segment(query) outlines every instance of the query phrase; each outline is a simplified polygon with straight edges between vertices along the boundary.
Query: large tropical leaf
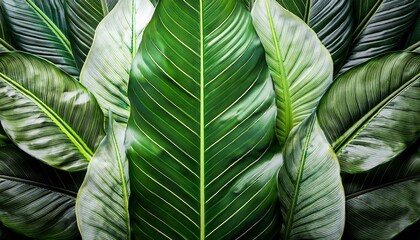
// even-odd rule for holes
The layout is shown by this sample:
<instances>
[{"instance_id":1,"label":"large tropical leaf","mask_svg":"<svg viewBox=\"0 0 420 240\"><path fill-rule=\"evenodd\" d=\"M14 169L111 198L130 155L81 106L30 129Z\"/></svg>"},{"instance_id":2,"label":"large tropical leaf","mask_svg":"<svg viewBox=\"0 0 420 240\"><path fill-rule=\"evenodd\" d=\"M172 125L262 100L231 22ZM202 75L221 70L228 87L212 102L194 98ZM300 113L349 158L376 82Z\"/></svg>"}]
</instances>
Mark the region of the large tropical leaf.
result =
<instances>
[{"instance_id":1,"label":"large tropical leaf","mask_svg":"<svg viewBox=\"0 0 420 240\"><path fill-rule=\"evenodd\" d=\"M284 164L280 170L278 176L279 197L281 204L281 209L283 217L282 233L283 239L339 239L343 233L344 225L344 217L345 213L344 209L345 201L344 192L341 182L339 164L335 154L318 124L315 113L307 119L294 131L290 135L284 149Z\"/></svg>"},{"instance_id":2,"label":"large tropical leaf","mask_svg":"<svg viewBox=\"0 0 420 240\"><path fill-rule=\"evenodd\" d=\"M346 175L343 179L347 196L346 205L346 227L345 236L349 239L391 239L415 222L420 220L420 140L416 144L409 148L402 154L393 161L377 167L365 173L352 175Z\"/></svg>"},{"instance_id":3,"label":"large tropical leaf","mask_svg":"<svg viewBox=\"0 0 420 240\"><path fill-rule=\"evenodd\" d=\"M104 120L102 111L93 96L76 80L49 62L29 54L13 52L9 53L0 53L0 120L9 137L22 149L31 155L54 167L73 171L85 169L94 151L105 134L103 128Z\"/></svg>"},{"instance_id":4,"label":"large tropical leaf","mask_svg":"<svg viewBox=\"0 0 420 240\"><path fill-rule=\"evenodd\" d=\"M79 72L76 67L70 44L66 36L67 28L64 16L64 10L61 0L53 0L49 1L39 0L2 0L2 6L5 12L5 16L13 36L14 43L18 49L37 55L51 61L71 75L77 76Z\"/></svg>"},{"instance_id":5,"label":"large tropical leaf","mask_svg":"<svg viewBox=\"0 0 420 240\"><path fill-rule=\"evenodd\" d=\"M98 26L93 44L81 73L80 79L83 85L87 87L96 97L107 117L109 109L115 114L116 121L127 123L129 114L129 102L127 94L129 75L131 64L140 43L143 31L153 15L154 7L149 0L121 0L109 14L108 14ZM113 51L104 51L104 49L113 49Z\"/></svg>"},{"instance_id":6,"label":"large tropical leaf","mask_svg":"<svg viewBox=\"0 0 420 240\"><path fill-rule=\"evenodd\" d=\"M322 98L319 105L318 114L320 124L337 154L340 161L342 171L354 173L367 170L392 159L415 141L420 136L420 54L399 52L401 53L392 53L376 58L341 75Z\"/></svg>"},{"instance_id":7,"label":"large tropical leaf","mask_svg":"<svg viewBox=\"0 0 420 240\"><path fill-rule=\"evenodd\" d=\"M2 8L2 4L0 2L0 52L5 52L13 50L15 50L11 43L12 42L11 35L11 34L5 20L4 15Z\"/></svg>"},{"instance_id":8,"label":"large tropical leaf","mask_svg":"<svg viewBox=\"0 0 420 240\"><path fill-rule=\"evenodd\" d=\"M352 38L351 50L344 65L339 72L343 72L372 58L388 51L398 48L406 34L410 29L417 16L419 5L417 0L358 0L353 1L354 23L354 30Z\"/></svg>"},{"instance_id":9,"label":"large tropical leaf","mask_svg":"<svg viewBox=\"0 0 420 240\"><path fill-rule=\"evenodd\" d=\"M273 157L275 149L280 149L275 144L275 118L274 91L264 59L264 51L253 28L250 14L239 1L223 0L193 0L179 1L161 0L150 23L146 29L130 74L129 93L131 108L126 140L130 169L130 177L132 194L130 198L133 235L139 238L210 239L255 238L270 239L277 233L279 224L276 206L276 182L274 176L281 163L281 158Z\"/></svg>"},{"instance_id":10,"label":"large tropical leaf","mask_svg":"<svg viewBox=\"0 0 420 240\"><path fill-rule=\"evenodd\" d=\"M79 191L76 202L76 214L81 235L85 239L103 239L130 240L130 223L128 203L130 191L128 172L128 162L125 156L125 150L123 146L125 134L125 128L121 127L114 120L111 115L109 120L108 133L96 151L88 167L85 179Z\"/></svg>"},{"instance_id":11,"label":"large tropical leaf","mask_svg":"<svg viewBox=\"0 0 420 240\"><path fill-rule=\"evenodd\" d=\"M69 173L60 171L46 165L31 157L12 145L9 145L4 147L0 147L0 222L8 228L32 238L45 239L74 239L79 235L77 227L74 207L78 187L83 179L84 173Z\"/></svg>"},{"instance_id":12,"label":"large tropical leaf","mask_svg":"<svg viewBox=\"0 0 420 240\"><path fill-rule=\"evenodd\" d=\"M71 42L76 63L80 70L83 66L94 38L95 30L99 23L109 12L116 4L119 0L65 0L65 10L69 28L69 38Z\"/></svg>"},{"instance_id":13,"label":"large tropical leaf","mask_svg":"<svg viewBox=\"0 0 420 240\"><path fill-rule=\"evenodd\" d=\"M277 110L277 136L281 145L284 145L290 131L300 123L314 111L321 97L332 82L333 66L331 58L328 52L321 43L314 32L301 20L282 7L274 0L257 0L252 11L253 21L258 34L265 49L267 61L275 87Z\"/></svg>"}]
</instances>

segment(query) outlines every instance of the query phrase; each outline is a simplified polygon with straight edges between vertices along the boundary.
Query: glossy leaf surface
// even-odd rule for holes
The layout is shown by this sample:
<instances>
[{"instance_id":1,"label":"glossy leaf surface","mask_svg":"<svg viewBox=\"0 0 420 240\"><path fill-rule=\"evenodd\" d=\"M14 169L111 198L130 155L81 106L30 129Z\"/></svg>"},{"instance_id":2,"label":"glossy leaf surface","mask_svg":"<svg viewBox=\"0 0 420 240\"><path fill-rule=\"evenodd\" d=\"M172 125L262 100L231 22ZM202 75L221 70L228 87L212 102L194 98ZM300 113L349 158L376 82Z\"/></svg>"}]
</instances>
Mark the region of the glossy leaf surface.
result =
<instances>
[{"instance_id":1,"label":"glossy leaf surface","mask_svg":"<svg viewBox=\"0 0 420 240\"><path fill-rule=\"evenodd\" d=\"M107 135L101 143L94 155L88 167L86 176L77 196L76 205L76 213L79 229L81 234L84 239L116 239L121 240L125 239L130 240L130 223L128 203L130 192L128 169L128 162L125 156L124 142L125 128L120 127L111 117L109 123Z\"/></svg>"},{"instance_id":2,"label":"glossy leaf surface","mask_svg":"<svg viewBox=\"0 0 420 240\"><path fill-rule=\"evenodd\" d=\"M290 131L300 123L314 111L321 97L328 87L332 82L333 64L330 55L318 39L316 35L305 23L282 7L274 0L257 0L253 9L252 14L254 24L265 50L267 61L275 87L277 111L277 125L276 123L277 136L281 145L284 145Z\"/></svg>"},{"instance_id":3,"label":"glossy leaf surface","mask_svg":"<svg viewBox=\"0 0 420 240\"><path fill-rule=\"evenodd\" d=\"M23 53L0 53L0 118L4 129L12 140L24 151L52 166L59 168L73 171L85 169L94 151L105 134L103 128L104 120L102 112L93 96L77 81L50 63L35 56Z\"/></svg>"},{"instance_id":4,"label":"glossy leaf surface","mask_svg":"<svg viewBox=\"0 0 420 240\"><path fill-rule=\"evenodd\" d=\"M77 191L83 179L84 173L75 173L71 174L66 172L60 171L46 165L31 157L12 145L8 145L0 148L0 222L7 227L32 238L51 239L74 239L79 236L74 208Z\"/></svg>"},{"instance_id":5,"label":"glossy leaf surface","mask_svg":"<svg viewBox=\"0 0 420 240\"><path fill-rule=\"evenodd\" d=\"M341 75L323 97L319 105L318 114L320 124L337 154L340 161L342 171L353 173L367 170L392 159L399 154L407 147L417 140L420 132L420 101L419 97L420 93L420 55L415 53L401 53L388 54L374 59Z\"/></svg>"},{"instance_id":6,"label":"glossy leaf surface","mask_svg":"<svg viewBox=\"0 0 420 240\"><path fill-rule=\"evenodd\" d=\"M132 111L129 119L126 140L130 169L131 190L130 205L133 233L136 238L213 239L251 238L258 237L263 239L272 238L278 233L279 217L276 208L276 183L274 176L281 163L281 158L273 157L276 148L274 128L275 118L274 91L264 59L264 51L253 28L250 14L239 1L221 0L201 0L175 1L161 0L150 23L146 29L130 74L129 95Z\"/></svg>"},{"instance_id":7,"label":"glossy leaf surface","mask_svg":"<svg viewBox=\"0 0 420 240\"><path fill-rule=\"evenodd\" d=\"M98 26L92 47L90 51L80 77L82 84L88 88L96 97L104 112L105 117L110 109L114 114L116 121L120 122L127 123L129 114L129 102L127 94L129 75L131 64L140 43L143 31L153 15L154 9L152 3L148 0L121 0L109 14L108 14ZM104 51L104 49L116 49L112 51Z\"/></svg>"},{"instance_id":8,"label":"glossy leaf surface","mask_svg":"<svg viewBox=\"0 0 420 240\"><path fill-rule=\"evenodd\" d=\"M283 239L340 239L344 228L345 201L344 192L341 182L339 164L335 154L329 144L317 122L315 114L314 114L306 120L295 130L291 134L286 143L283 154L284 158L284 164L280 170L278 176L279 197L281 204L281 211L283 216L282 235Z\"/></svg>"},{"instance_id":9,"label":"glossy leaf surface","mask_svg":"<svg viewBox=\"0 0 420 240\"><path fill-rule=\"evenodd\" d=\"M77 76L79 72L76 67L71 47L66 35L67 28L64 13L63 5L61 0L53 0L49 1L37 0L2 0L2 6L5 13L5 17L10 27L15 44L18 49L44 58L52 62L72 76Z\"/></svg>"}]
</instances>

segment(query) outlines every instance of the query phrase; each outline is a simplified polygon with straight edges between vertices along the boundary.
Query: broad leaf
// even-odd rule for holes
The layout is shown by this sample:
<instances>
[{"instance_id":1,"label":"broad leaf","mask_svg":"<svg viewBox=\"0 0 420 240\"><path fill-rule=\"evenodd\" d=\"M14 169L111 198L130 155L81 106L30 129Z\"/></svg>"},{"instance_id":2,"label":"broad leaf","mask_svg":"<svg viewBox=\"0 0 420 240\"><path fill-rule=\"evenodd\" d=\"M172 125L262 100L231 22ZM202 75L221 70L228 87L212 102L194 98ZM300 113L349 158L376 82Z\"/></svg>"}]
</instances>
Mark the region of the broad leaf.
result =
<instances>
[{"instance_id":1,"label":"broad leaf","mask_svg":"<svg viewBox=\"0 0 420 240\"><path fill-rule=\"evenodd\" d=\"M317 34L318 37L326 48L328 49L334 62L334 71L337 72L341 67L345 60L351 43L352 25L352 15L351 0L345 0L336 1L326 0L277 0L283 7L287 9L307 23Z\"/></svg>"},{"instance_id":2,"label":"broad leaf","mask_svg":"<svg viewBox=\"0 0 420 240\"><path fill-rule=\"evenodd\" d=\"M105 134L103 128L104 120L102 111L93 96L77 81L49 62L28 54L20 53L0 53L0 120L9 137L22 149L31 155L54 167L71 171L85 169L94 151Z\"/></svg>"},{"instance_id":3,"label":"broad leaf","mask_svg":"<svg viewBox=\"0 0 420 240\"><path fill-rule=\"evenodd\" d=\"M84 239L114 239L121 240L125 239L130 240L130 224L128 203L130 192L129 180L128 173L128 162L126 159L124 145L125 129L115 122L111 115L109 119L108 133L96 151L88 167L86 176L77 196L76 205L76 213L79 229L81 234Z\"/></svg>"},{"instance_id":4,"label":"broad leaf","mask_svg":"<svg viewBox=\"0 0 420 240\"><path fill-rule=\"evenodd\" d=\"M99 23L109 12L116 4L119 0L65 0L65 10L69 28L69 34L76 63L80 70L83 66L94 38L95 30Z\"/></svg>"},{"instance_id":5,"label":"broad leaf","mask_svg":"<svg viewBox=\"0 0 420 240\"><path fill-rule=\"evenodd\" d=\"M49 60L71 75L76 76L80 73L76 67L70 44L66 36L67 27L65 22L63 5L61 0L52 0L48 1L40 0L2 0L2 6L5 13L5 17L10 27L16 47L21 50L31 53Z\"/></svg>"},{"instance_id":6,"label":"broad leaf","mask_svg":"<svg viewBox=\"0 0 420 240\"><path fill-rule=\"evenodd\" d=\"M354 30L352 38L351 50L344 65L339 72L346 71L374 57L395 49L400 45L403 38L410 29L417 16L419 5L417 0L358 0L353 1L354 23Z\"/></svg>"},{"instance_id":7,"label":"broad leaf","mask_svg":"<svg viewBox=\"0 0 420 240\"><path fill-rule=\"evenodd\" d=\"M306 120L295 130L290 135L284 149L284 164L280 170L278 176L279 197L281 204L281 210L283 217L282 233L283 239L339 239L342 234L344 226L345 202L344 192L341 182L339 164L335 154L318 124L315 113Z\"/></svg>"},{"instance_id":8,"label":"broad leaf","mask_svg":"<svg viewBox=\"0 0 420 240\"><path fill-rule=\"evenodd\" d=\"M373 169L366 173L351 175L346 175L343 180L346 187L347 200L346 205L347 208L345 237L349 239L390 239L397 235L412 224L420 220L420 141L408 149L401 155L391 162L385 164Z\"/></svg>"},{"instance_id":9,"label":"broad leaf","mask_svg":"<svg viewBox=\"0 0 420 240\"><path fill-rule=\"evenodd\" d=\"M127 123L129 114L129 102L127 94L129 75L131 64L140 43L143 31L153 14L154 8L149 0L121 0L98 26L93 44L81 73L80 79L83 85L87 87L96 97L104 112L106 117L110 109L114 114L116 121ZM104 51L104 49L112 49L112 51Z\"/></svg>"},{"instance_id":10,"label":"broad leaf","mask_svg":"<svg viewBox=\"0 0 420 240\"><path fill-rule=\"evenodd\" d=\"M252 13L253 21L258 34L265 49L267 61L275 87L277 111L277 136L281 145L284 145L290 131L300 123L314 111L321 97L328 87L332 82L333 66L331 58L328 52L318 39L316 35L305 23L282 7L274 0L256 0Z\"/></svg>"},{"instance_id":11,"label":"broad leaf","mask_svg":"<svg viewBox=\"0 0 420 240\"><path fill-rule=\"evenodd\" d=\"M131 191L130 208L134 236L138 238L209 239L256 238L271 239L278 233L279 217L276 208L276 182L274 176L281 163L281 158L274 156L274 150L279 148L275 143L275 118L274 91L264 59L264 51L253 28L250 14L239 1L223 0L194 0L178 1L160 0L153 17L146 29L130 74L129 95L132 111L129 119L126 142L130 168Z\"/></svg>"},{"instance_id":12,"label":"broad leaf","mask_svg":"<svg viewBox=\"0 0 420 240\"><path fill-rule=\"evenodd\" d=\"M415 141L420 136L420 101L418 97L420 93L420 55L415 53L401 53L388 54L374 59L351 70L341 75L322 98L318 110L318 115L320 124L338 156L342 171L353 173L367 170L392 159Z\"/></svg>"},{"instance_id":13,"label":"broad leaf","mask_svg":"<svg viewBox=\"0 0 420 240\"><path fill-rule=\"evenodd\" d=\"M69 173L60 171L43 164L35 159L24 153L12 145L9 145L4 147L0 147L0 222L8 228L32 238L47 239L74 239L79 236L77 228L75 212L74 208L77 191L83 178L84 173Z\"/></svg>"},{"instance_id":14,"label":"broad leaf","mask_svg":"<svg viewBox=\"0 0 420 240\"><path fill-rule=\"evenodd\" d=\"M11 34L5 20L4 15L1 4L1 1L0 3L0 52L5 52L15 50L11 43Z\"/></svg>"}]
</instances>

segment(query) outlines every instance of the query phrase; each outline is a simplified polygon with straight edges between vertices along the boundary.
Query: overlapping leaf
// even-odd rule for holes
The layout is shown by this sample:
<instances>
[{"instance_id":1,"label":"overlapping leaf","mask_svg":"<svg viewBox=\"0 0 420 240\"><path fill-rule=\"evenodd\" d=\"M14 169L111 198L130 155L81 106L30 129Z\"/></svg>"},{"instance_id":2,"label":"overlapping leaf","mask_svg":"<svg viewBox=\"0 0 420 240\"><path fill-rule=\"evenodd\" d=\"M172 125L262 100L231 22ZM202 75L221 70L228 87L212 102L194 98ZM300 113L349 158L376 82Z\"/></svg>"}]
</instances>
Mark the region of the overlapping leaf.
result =
<instances>
[{"instance_id":1,"label":"overlapping leaf","mask_svg":"<svg viewBox=\"0 0 420 240\"><path fill-rule=\"evenodd\" d=\"M319 105L318 114L320 124L338 156L343 171L354 173L370 169L392 159L399 154L408 146L418 139L420 132L420 78L420 55L415 53L401 53L392 53L376 58L341 75L323 97Z\"/></svg>"},{"instance_id":2,"label":"overlapping leaf","mask_svg":"<svg viewBox=\"0 0 420 240\"><path fill-rule=\"evenodd\" d=\"M0 54L0 119L4 129L12 140L22 149L31 155L54 167L73 171L85 169L94 151L105 134L103 128L104 120L102 111L94 98L79 82L56 67L51 63L29 54L12 52Z\"/></svg>"},{"instance_id":3,"label":"overlapping leaf","mask_svg":"<svg viewBox=\"0 0 420 240\"><path fill-rule=\"evenodd\" d=\"M88 167L86 177L81 187L77 196L76 207L76 214L81 235L85 239L112 239L121 240L125 239L130 240L130 223L128 202L130 191L128 172L128 162L125 156L125 150L123 146L125 133L125 129L119 125L110 117L107 135L102 142L95 153Z\"/></svg>"},{"instance_id":4,"label":"overlapping leaf","mask_svg":"<svg viewBox=\"0 0 420 240\"><path fill-rule=\"evenodd\" d=\"M129 114L129 102L127 94L129 75L131 64L140 43L143 31L152 16L154 9L152 3L148 0L121 0L109 14L108 14L98 26L92 47L87 58L80 77L82 84L88 88L96 97L104 112L106 117L110 109L115 116L116 121L127 123ZM104 51L104 49L113 49L113 51Z\"/></svg>"},{"instance_id":5,"label":"overlapping leaf","mask_svg":"<svg viewBox=\"0 0 420 240\"><path fill-rule=\"evenodd\" d=\"M283 217L282 233L283 239L340 239L344 228L344 209L345 201L344 192L341 182L339 164L335 154L318 124L315 114L313 114L291 133L285 146L284 151L284 164L280 170L278 176L279 197L281 204L281 210Z\"/></svg>"},{"instance_id":6,"label":"overlapping leaf","mask_svg":"<svg viewBox=\"0 0 420 240\"><path fill-rule=\"evenodd\" d=\"M354 20L354 29L352 39L351 49L346 61L340 72L346 71L374 57L395 49L400 45L403 38L410 29L417 16L419 9L419 5L417 0L358 0L353 2Z\"/></svg>"},{"instance_id":7,"label":"overlapping leaf","mask_svg":"<svg viewBox=\"0 0 420 240\"><path fill-rule=\"evenodd\" d=\"M347 194L346 207L347 211L346 216L346 226L345 237L349 239L391 239L415 222L420 220L420 141L408 149L394 160L371 170L365 173L352 175L346 175L343 179Z\"/></svg>"},{"instance_id":8,"label":"overlapping leaf","mask_svg":"<svg viewBox=\"0 0 420 240\"><path fill-rule=\"evenodd\" d=\"M13 145L9 145L4 147L0 147L0 222L8 228L32 238L45 239L74 239L79 236L77 228L74 206L78 187L83 179L84 173L75 173L71 174L57 170L44 164L24 153Z\"/></svg>"},{"instance_id":9,"label":"overlapping leaf","mask_svg":"<svg viewBox=\"0 0 420 240\"><path fill-rule=\"evenodd\" d=\"M65 0L65 10L69 28L69 35L76 63L79 69L82 69L84 63L94 38L95 30L99 23L109 12L116 4L119 0Z\"/></svg>"},{"instance_id":10,"label":"overlapping leaf","mask_svg":"<svg viewBox=\"0 0 420 240\"><path fill-rule=\"evenodd\" d=\"M278 233L279 217L276 208L276 182L273 176L281 163L281 158L274 157L275 141L274 125L275 121L274 91L264 59L264 51L254 31L249 13L239 1L223 0L195 0L177 1L161 0L150 23L146 29L130 74L129 93L131 108L126 140L130 169L131 192L130 209L134 237L138 238L211 239L254 238L271 239Z\"/></svg>"},{"instance_id":11,"label":"overlapping leaf","mask_svg":"<svg viewBox=\"0 0 420 240\"><path fill-rule=\"evenodd\" d=\"M257 0L253 9L252 14L254 25L265 49L267 61L275 87L277 111L277 136L281 145L284 145L290 131L300 123L314 111L321 97L328 87L332 82L333 66L331 58L328 52L318 39L316 35L305 23L282 7L274 0Z\"/></svg>"},{"instance_id":12,"label":"overlapping leaf","mask_svg":"<svg viewBox=\"0 0 420 240\"><path fill-rule=\"evenodd\" d=\"M5 17L10 27L16 47L21 50L31 53L49 60L61 68L72 76L77 76L79 72L76 67L70 44L66 36L67 29L62 1L58 0L45 1L41 0L2 0L2 6L5 13Z\"/></svg>"}]
</instances>

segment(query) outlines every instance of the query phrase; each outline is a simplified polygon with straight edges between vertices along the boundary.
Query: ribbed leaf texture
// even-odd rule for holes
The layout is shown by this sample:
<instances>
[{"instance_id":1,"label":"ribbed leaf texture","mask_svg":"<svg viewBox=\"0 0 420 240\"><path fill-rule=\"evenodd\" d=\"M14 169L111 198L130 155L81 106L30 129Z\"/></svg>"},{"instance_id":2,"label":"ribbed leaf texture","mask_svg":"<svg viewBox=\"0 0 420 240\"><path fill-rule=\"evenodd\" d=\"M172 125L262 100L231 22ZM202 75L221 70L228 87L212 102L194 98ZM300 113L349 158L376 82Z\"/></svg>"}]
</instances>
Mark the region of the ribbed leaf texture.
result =
<instances>
[{"instance_id":1,"label":"ribbed leaf texture","mask_svg":"<svg viewBox=\"0 0 420 240\"><path fill-rule=\"evenodd\" d=\"M121 0L109 14L108 14L98 26L92 47L87 58L80 77L82 84L88 88L96 97L104 112L107 117L110 109L118 122L127 123L129 115L129 102L127 92L131 64L140 43L143 31L153 15L154 7L149 0ZM116 49L112 51L104 51L104 49Z\"/></svg>"},{"instance_id":2,"label":"ribbed leaf texture","mask_svg":"<svg viewBox=\"0 0 420 240\"><path fill-rule=\"evenodd\" d=\"M50 165L64 170L75 171L85 169L94 151L104 136L104 119L103 114L94 97L76 80L49 62L29 54L12 52L0 54L0 119L4 129L12 140L24 151Z\"/></svg>"},{"instance_id":3,"label":"ribbed leaf texture","mask_svg":"<svg viewBox=\"0 0 420 240\"><path fill-rule=\"evenodd\" d=\"M52 0L48 1L38 0L2 0L2 6L5 13L5 17L13 36L13 42L19 50L31 53L46 59L52 62L72 76L78 76L79 72L74 59L70 44L67 38L67 27L64 15L63 5L61 0Z\"/></svg>"},{"instance_id":4,"label":"ribbed leaf texture","mask_svg":"<svg viewBox=\"0 0 420 240\"><path fill-rule=\"evenodd\" d=\"M0 148L0 222L8 228L32 238L45 239L74 239L79 236L74 208L77 191L84 177L84 173L69 173L57 170L42 163L31 157L12 145L8 145Z\"/></svg>"},{"instance_id":5,"label":"ribbed leaf texture","mask_svg":"<svg viewBox=\"0 0 420 240\"><path fill-rule=\"evenodd\" d=\"M333 65L330 55L321 43L314 32L301 20L282 7L274 0L257 0L253 9L252 14L254 24L265 50L267 61L275 87L277 111L277 125L276 123L277 136L281 145L284 145L290 131L300 123L314 111L321 97L331 83L332 83Z\"/></svg>"},{"instance_id":6,"label":"ribbed leaf texture","mask_svg":"<svg viewBox=\"0 0 420 240\"><path fill-rule=\"evenodd\" d=\"M340 239L344 228L345 202L344 192L341 182L339 164L335 154L318 124L315 113L308 118L295 130L291 133L285 146L283 154L284 160L284 164L281 168L278 175L278 193L281 204L281 211L283 216L282 235L283 239Z\"/></svg>"},{"instance_id":7,"label":"ribbed leaf texture","mask_svg":"<svg viewBox=\"0 0 420 240\"><path fill-rule=\"evenodd\" d=\"M280 148L276 145L274 128L275 120L274 90L264 58L264 51L253 28L250 14L240 1L222 0L193 0L179 1L161 0L150 23L145 30L141 44L130 73L129 94L131 109L126 140L130 169L131 190L130 209L134 237L141 239L160 239L164 238L183 239L211 239L254 238L269 239L275 237L279 229L279 218L277 209L275 173L281 164L281 158L274 156L274 150Z\"/></svg>"},{"instance_id":8,"label":"ribbed leaf texture","mask_svg":"<svg viewBox=\"0 0 420 240\"><path fill-rule=\"evenodd\" d=\"M417 140L420 133L420 81L419 77L420 69L420 55L415 53L401 53L392 53L376 58L349 71L339 77L323 97L318 108L318 114L320 125L324 130L328 140L333 146L340 161L342 171L353 173L364 171L391 160L403 151L407 147Z\"/></svg>"}]
</instances>

